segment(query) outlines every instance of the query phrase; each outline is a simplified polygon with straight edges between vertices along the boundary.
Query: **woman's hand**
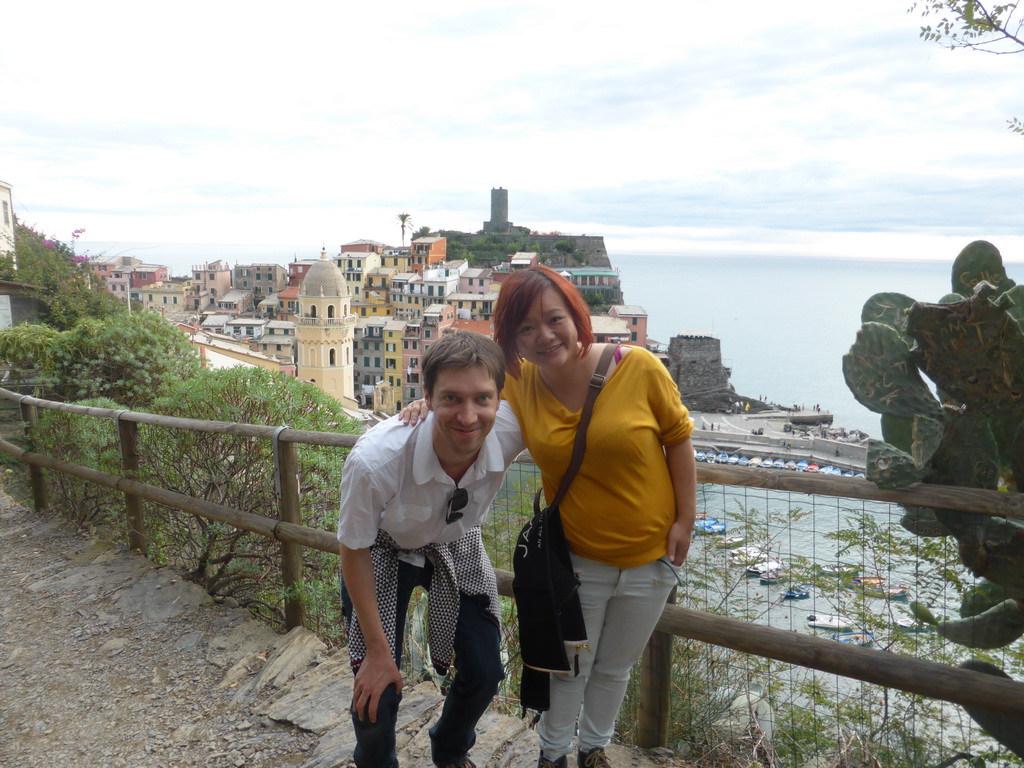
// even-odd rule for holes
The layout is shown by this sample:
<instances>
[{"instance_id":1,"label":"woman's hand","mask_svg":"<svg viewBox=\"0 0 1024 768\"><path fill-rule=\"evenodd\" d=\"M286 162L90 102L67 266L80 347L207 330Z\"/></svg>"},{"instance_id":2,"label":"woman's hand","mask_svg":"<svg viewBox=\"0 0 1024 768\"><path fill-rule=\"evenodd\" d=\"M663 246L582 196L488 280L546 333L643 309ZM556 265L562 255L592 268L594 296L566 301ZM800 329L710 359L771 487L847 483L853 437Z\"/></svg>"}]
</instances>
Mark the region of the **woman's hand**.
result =
<instances>
[{"instance_id":1,"label":"woman's hand","mask_svg":"<svg viewBox=\"0 0 1024 768\"><path fill-rule=\"evenodd\" d=\"M399 414L400 419L406 426L413 426L425 420L430 411L429 403L424 399L419 399L406 404L401 410Z\"/></svg>"},{"instance_id":2,"label":"woman's hand","mask_svg":"<svg viewBox=\"0 0 1024 768\"><path fill-rule=\"evenodd\" d=\"M686 558L690 547L692 534L692 525L682 521L677 521L670 527L667 538L667 556L671 563L677 567L681 566L684 562Z\"/></svg>"}]
</instances>

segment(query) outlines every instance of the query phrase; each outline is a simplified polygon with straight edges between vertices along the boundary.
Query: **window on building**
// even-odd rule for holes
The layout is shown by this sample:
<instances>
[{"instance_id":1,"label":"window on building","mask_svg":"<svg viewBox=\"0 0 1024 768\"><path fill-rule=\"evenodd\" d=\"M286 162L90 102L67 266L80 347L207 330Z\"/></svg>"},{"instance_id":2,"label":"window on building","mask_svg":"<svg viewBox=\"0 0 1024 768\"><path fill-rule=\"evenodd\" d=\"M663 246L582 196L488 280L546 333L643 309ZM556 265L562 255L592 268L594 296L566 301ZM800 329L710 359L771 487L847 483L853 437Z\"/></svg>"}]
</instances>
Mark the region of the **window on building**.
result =
<instances>
[{"instance_id":1,"label":"window on building","mask_svg":"<svg viewBox=\"0 0 1024 768\"><path fill-rule=\"evenodd\" d=\"M363 363L364 367L368 368L370 365L369 357L364 357L363 359Z\"/></svg>"},{"instance_id":2,"label":"window on building","mask_svg":"<svg viewBox=\"0 0 1024 768\"><path fill-rule=\"evenodd\" d=\"M378 357L374 357L374 367L377 368L381 367L380 358Z\"/></svg>"},{"instance_id":3,"label":"window on building","mask_svg":"<svg viewBox=\"0 0 1024 768\"><path fill-rule=\"evenodd\" d=\"M632 332L631 335L631 341L636 342L637 340L637 334L636 332Z\"/></svg>"},{"instance_id":4,"label":"window on building","mask_svg":"<svg viewBox=\"0 0 1024 768\"><path fill-rule=\"evenodd\" d=\"M329 351L329 366L334 368L337 364L336 355L336 350L332 347Z\"/></svg>"},{"instance_id":5,"label":"window on building","mask_svg":"<svg viewBox=\"0 0 1024 768\"><path fill-rule=\"evenodd\" d=\"M10 218L9 205L7 201L3 201L3 207L4 225L10 225Z\"/></svg>"}]
</instances>

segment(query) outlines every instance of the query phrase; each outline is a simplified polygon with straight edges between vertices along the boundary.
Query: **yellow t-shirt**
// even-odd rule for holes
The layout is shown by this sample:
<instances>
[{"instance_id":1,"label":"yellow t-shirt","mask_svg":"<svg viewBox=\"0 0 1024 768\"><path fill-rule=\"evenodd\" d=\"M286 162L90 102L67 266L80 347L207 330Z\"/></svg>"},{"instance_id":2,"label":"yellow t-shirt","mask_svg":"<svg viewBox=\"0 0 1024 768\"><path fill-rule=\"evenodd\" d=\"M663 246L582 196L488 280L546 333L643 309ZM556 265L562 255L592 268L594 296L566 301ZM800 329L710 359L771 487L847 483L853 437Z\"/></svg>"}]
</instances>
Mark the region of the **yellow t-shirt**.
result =
<instances>
[{"instance_id":1,"label":"yellow t-shirt","mask_svg":"<svg viewBox=\"0 0 1024 768\"><path fill-rule=\"evenodd\" d=\"M644 564L665 556L667 531L676 518L675 498L663 448L686 440L694 427L675 384L664 367L647 349L633 348L619 362L597 398L588 431L584 461L560 507L565 533L573 553L625 569ZM553 499L570 460L580 412L569 412L544 384L535 365L523 361L520 379L507 378L503 394L515 412L526 444L540 470L546 499Z\"/></svg>"}]
</instances>

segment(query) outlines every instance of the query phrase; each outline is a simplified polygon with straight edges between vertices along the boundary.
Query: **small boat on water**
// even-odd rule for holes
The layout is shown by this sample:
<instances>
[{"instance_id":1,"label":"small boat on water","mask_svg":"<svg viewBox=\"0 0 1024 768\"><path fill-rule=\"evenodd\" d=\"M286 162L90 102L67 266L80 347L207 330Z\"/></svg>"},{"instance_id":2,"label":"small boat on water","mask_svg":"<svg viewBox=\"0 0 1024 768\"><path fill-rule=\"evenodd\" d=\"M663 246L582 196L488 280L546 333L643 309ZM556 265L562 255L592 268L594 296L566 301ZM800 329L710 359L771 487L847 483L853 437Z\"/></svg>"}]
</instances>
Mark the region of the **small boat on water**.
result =
<instances>
[{"instance_id":1,"label":"small boat on water","mask_svg":"<svg viewBox=\"0 0 1024 768\"><path fill-rule=\"evenodd\" d=\"M767 557L768 547L766 544L749 544L751 545L740 546L730 550L729 557L739 564L745 565L758 562L763 560Z\"/></svg>"},{"instance_id":2,"label":"small boat on water","mask_svg":"<svg viewBox=\"0 0 1024 768\"><path fill-rule=\"evenodd\" d=\"M898 617L894 621L894 625L899 629L908 632L924 632L929 631L933 628L925 623L919 621L911 615L903 615Z\"/></svg>"},{"instance_id":3,"label":"small boat on water","mask_svg":"<svg viewBox=\"0 0 1024 768\"><path fill-rule=\"evenodd\" d=\"M897 585L892 585L886 588L883 597L892 600L907 600L909 593L909 588L905 585L899 584Z\"/></svg>"},{"instance_id":4,"label":"small boat on water","mask_svg":"<svg viewBox=\"0 0 1024 768\"><path fill-rule=\"evenodd\" d=\"M852 584L867 587L881 587L884 583L885 579L883 577L876 575L853 575L850 580Z\"/></svg>"},{"instance_id":5,"label":"small boat on water","mask_svg":"<svg viewBox=\"0 0 1024 768\"><path fill-rule=\"evenodd\" d=\"M702 534L718 534L723 533L726 529L726 523L713 518L707 518L696 521L694 527L695 531Z\"/></svg>"},{"instance_id":6,"label":"small boat on water","mask_svg":"<svg viewBox=\"0 0 1024 768\"><path fill-rule=\"evenodd\" d=\"M810 597L810 593L811 585L807 584L797 586L792 586L783 593L783 599L806 599Z\"/></svg>"},{"instance_id":7,"label":"small boat on water","mask_svg":"<svg viewBox=\"0 0 1024 768\"><path fill-rule=\"evenodd\" d=\"M780 560L769 558L769 559L747 565L746 572L748 576L763 576L774 571L781 571L784 566Z\"/></svg>"},{"instance_id":8,"label":"small boat on water","mask_svg":"<svg viewBox=\"0 0 1024 768\"><path fill-rule=\"evenodd\" d=\"M845 643L864 647L869 646L873 643L874 637L872 633L865 631L859 632L839 632L832 639Z\"/></svg>"},{"instance_id":9,"label":"small boat on water","mask_svg":"<svg viewBox=\"0 0 1024 768\"><path fill-rule=\"evenodd\" d=\"M780 567L767 570L760 574L760 583L767 584L779 583L788 578L788 573L784 567Z\"/></svg>"},{"instance_id":10,"label":"small boat on water","mask_svg":"<svg viewBox=\"0 0 1024 768\"><path fill-rule=\"evenodd\" d=\"M809 627L839 631L849 630L853 628L854 624L852 620L841 615L815 614L810 614L807 618L807 623Z\"/></svg>"}]
</instances>

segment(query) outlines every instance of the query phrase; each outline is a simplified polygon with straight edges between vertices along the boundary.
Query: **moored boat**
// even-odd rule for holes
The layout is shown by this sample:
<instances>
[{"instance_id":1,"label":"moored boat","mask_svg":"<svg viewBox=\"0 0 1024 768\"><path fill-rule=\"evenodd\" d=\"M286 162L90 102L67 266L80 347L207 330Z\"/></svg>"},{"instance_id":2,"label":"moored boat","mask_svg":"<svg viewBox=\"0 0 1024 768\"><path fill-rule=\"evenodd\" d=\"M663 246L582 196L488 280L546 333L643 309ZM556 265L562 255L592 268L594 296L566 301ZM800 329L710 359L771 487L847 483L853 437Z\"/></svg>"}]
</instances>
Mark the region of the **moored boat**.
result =
<instances>
[{"instance_id":1,"label":"moored boat","mask_svg":"<svg viewBox=\"0 0 1024 768\"><path fill-rule=\"evenodd\" d=\"M811 585L807 584L797 586L792 586L783 593L783 599L806 599L810 597L810 593Z\"/></svg>"},{"instance_id":2,"label":"moored boat","mask_svg":"<svg viewBox=\"0 0 1024 768\"><path fill-rule=\"evenodd\" d=\"M718 540L715 545L717 548L732 549L737 547L745 542L745 537L741 535L731 535L733 536L724 537Z\"/></svg>"},{"instance_id":3,"label":"moored boat","mask_svg":"<svg viewBox=\"0 0 1024 768\"><path fill-rule=\"evenodd\" d=\"M872 633L864 631L858 632L839 632L832 639L845 643L864 647L869 646L873 643L874 637Z\"/></svg>"},{"instance_id":4,"label":"moored boat","mask_svg":"<svg viewBox=\"0 0 1024 768\"><path fill-rule=\"evenodd\" d=\"M822 573L839 576L854 574L858 572L859 568L854 565L839 563L836 564L819 564L818 568Z\"/></svg>"},{"instance_id":5,"label":"moored boat","mask_svg":"<svg viewBox=\"0 0 1024 768\"><path fill-rule=\"evenodd\" d=\"M746 568L747 575L752 576L761 576L768 573L781 570L784 564L779 560L770 558L769 559L749 564Z\"/></svg>"},{"instance_id":6,"label":"moored boat","mask_svg":"<svg viewBox=\"0 0 1024 768\"><path fill-rule=\"evenodd\" d=\"M760 582L763 584L769 584L778 583L784 580L788 577L788 573L785 568L781 566L777 568L771 568L765 571L760 574Z\"/></svg>"},{"instance_id":7,"label":"moored boat","mask_svg":"<svg viewBox=\"0 0 1024 768\"><path fill-rule=\"evenodd\" d=\"M807 623L810 627L838 631L849 630L855 625L852 620L842 615L816 614L810 614L807 618Z\"/></svg>"}]
</instances>

